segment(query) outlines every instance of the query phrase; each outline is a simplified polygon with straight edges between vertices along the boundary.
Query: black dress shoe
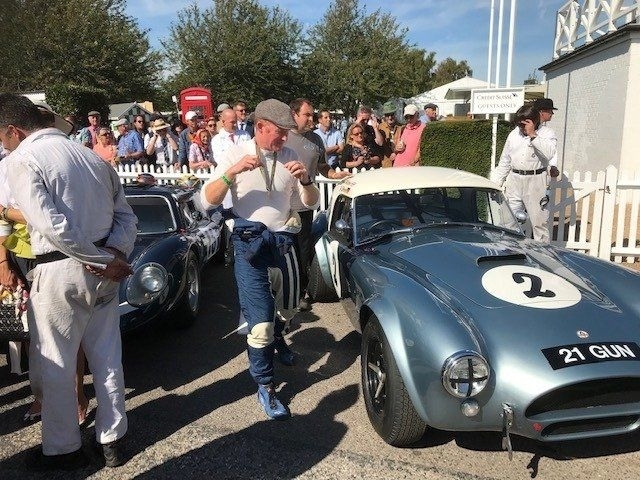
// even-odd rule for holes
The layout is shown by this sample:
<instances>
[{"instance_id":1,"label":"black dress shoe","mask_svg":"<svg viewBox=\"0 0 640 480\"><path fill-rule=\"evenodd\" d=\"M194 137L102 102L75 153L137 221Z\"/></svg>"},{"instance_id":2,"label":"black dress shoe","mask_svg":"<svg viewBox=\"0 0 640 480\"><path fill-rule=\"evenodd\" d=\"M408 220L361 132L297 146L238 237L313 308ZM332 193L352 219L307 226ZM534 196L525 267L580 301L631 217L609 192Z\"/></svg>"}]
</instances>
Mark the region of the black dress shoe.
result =
<instances>
[{"instance_id":1,"label":"black dress shoe","mask_svg":"<svg viewBox=\"0 0 640 480\"><path fill-rule=\"evenodd\" d=\"M298 310L301 311L310 311L312 308L312 302L307 298L302 298L299 303Z\"/></svg>"},{"instance_id":2,"label":"black dress shoe","mask_svg":"<svg viewBox=\"0 0 640 480\"><path fill-rule=\"evenodd\" d=\"M69 471L83 468L89 464L89 460L81 449L65 454L47 456L43 454L41 450L38 449L37 451L33 451L27 459L27 468L34 471L40 471L63 470Z\"/></svg>"},{"instance_id":3,"label":"black dress shoe","mask_svg":"<svg viewBox=\"0 0 640 480\"><path fill-rule=\"evenodd\" d=\"M125 463L124 456L120 442L121 438L112 442L105 444L100 444L101 449L105 460L105 465L109 467L117 467Z\"/></svg>"}]
</instances>

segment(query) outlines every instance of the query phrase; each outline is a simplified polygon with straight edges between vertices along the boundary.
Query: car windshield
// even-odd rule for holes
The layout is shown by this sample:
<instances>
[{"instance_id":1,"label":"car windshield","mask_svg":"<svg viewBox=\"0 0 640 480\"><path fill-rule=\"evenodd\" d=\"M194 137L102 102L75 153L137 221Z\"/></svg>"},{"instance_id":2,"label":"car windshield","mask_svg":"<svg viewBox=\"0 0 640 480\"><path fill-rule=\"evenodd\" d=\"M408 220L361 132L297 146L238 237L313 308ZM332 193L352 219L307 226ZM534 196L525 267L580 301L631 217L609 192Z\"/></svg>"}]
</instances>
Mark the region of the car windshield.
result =
<instances>
[{"instance_id":1,"label":"car windshield","mask_svg":"<svg viewBox=\"0 0 640 480\"><path fill-rule=\"evenodd\" d=\"M354 228L356 243L366 242L377 237L398 231L408 231L417 226L435 226L457 224L474 224L499 227L522 233L519 225L512 213L502 193L498 190L469 187L447 187L445 188L427 188L376 193L357 197L354 202L355 213Z\"/></svg>"},{"instance_id":2,"label":"car windshield","mask_svg":"<svg viewBox=\"0 0 640 480\"><path fill-rule=\"evenodd\" d=\"M163 196L130 196L126 198L138 218L138 234L154 234L172 232L176 230L177 226L168 199Z\"/></svg>"}]
</instances>

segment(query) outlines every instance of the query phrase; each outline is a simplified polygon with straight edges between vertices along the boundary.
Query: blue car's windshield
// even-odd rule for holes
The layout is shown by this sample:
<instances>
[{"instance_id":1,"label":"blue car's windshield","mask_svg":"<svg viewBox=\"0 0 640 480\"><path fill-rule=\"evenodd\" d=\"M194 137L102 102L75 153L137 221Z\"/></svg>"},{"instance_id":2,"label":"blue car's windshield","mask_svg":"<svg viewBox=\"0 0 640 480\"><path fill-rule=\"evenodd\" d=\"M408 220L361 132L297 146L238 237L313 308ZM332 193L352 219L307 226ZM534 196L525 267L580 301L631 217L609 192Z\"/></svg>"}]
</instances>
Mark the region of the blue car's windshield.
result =
<instances>
[{"instance_id":1,"label":"blue car's windshield","mask_svg":"<svg viewBox=\"0 0 640 480\"><path fill-rule=\"evenodd\" d=\"M500 191L470 187L448 187L444 188L427 188L377 193L358 197L354 201L355 212L354 229L357 244L396 231L405 231L409 228L424 225L436 226L457 223L483 224L512 230L521 233L519 226Z\"/></svg>"},{"instance_id":2,"label":"blue car's windshield","mask_svg":"<svg viewBox=\"0 0 640 480\"><path fill-rule=\"evenodd\" d=\"M167 198L160 196L128 196L127 200L138 218L138 224L137 226L139 234L154 234L171 232L175 231L177 227L176 222Z\"/></svg>"}]
</instances>

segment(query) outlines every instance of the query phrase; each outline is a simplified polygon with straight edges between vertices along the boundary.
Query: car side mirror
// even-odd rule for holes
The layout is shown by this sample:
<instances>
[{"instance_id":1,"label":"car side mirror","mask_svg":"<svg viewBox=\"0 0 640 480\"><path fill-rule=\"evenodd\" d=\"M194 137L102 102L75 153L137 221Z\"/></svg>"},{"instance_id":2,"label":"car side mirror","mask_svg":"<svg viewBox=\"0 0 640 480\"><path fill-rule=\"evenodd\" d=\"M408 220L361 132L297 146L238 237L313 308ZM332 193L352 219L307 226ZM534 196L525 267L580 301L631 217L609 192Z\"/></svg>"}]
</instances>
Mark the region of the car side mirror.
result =
<instances>
[{"instance_id":1,"label":"car side mirror","mask_svg":"<svg viewBox=\"0 0 640 480\"><path fill-rule=\"evenodd\" d=\"M524 211L520 211L522 210L515 212L515 217L518 222L518 223L523 224L527 221L528 217L528 214Z\"/></svg>"},{"instance_id":2,"label":"car side mirror","mask_svg":"<svg viewBox=\"0 0 640 480\"><path fill-rule=\"evenodd\" d=\"M335 226L336 231L341 235L348 239L351 239L352 233L352 229L350 225L343 219L340 219L336 221Z\"/></svg>"}]
</instances>

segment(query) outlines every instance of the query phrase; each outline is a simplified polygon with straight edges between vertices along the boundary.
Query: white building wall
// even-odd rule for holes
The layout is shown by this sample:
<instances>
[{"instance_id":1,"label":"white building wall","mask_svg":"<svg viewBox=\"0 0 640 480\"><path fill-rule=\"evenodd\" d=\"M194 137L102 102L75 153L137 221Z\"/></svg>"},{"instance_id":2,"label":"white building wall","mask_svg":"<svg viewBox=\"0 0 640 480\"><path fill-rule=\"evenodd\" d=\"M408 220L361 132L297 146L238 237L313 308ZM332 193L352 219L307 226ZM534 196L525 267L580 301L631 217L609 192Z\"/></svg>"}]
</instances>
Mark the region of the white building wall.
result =
<instances>
[{"instance_id":1,"label":"white building wall","mask_svg":"<svg viewBox=\"0 0 640 480\"><path fill-rule=\"evenodd\" d=\"M557 132L559 163L563 170L571 174L575 171L593 171L604 170L609 164L624 170L634 170L640 168L640 128L640 52L638 42L638 32L633 31L608 38L547 65L545 71L548 85L547 96L553 99L558 110L549 125Z\"/></svg>"},{"instance_id":2,"label":"white building wall","mask_svg":"<svg viewBox=\"0 0 640 480\"><path fill-rule=\"evenodd\" d=\"M630 59L626 100L627 107L624 115L620 170L633 171L640 170L640 32L633 32L630 38L629 57Z\"/></svg>"}]
</instances>

